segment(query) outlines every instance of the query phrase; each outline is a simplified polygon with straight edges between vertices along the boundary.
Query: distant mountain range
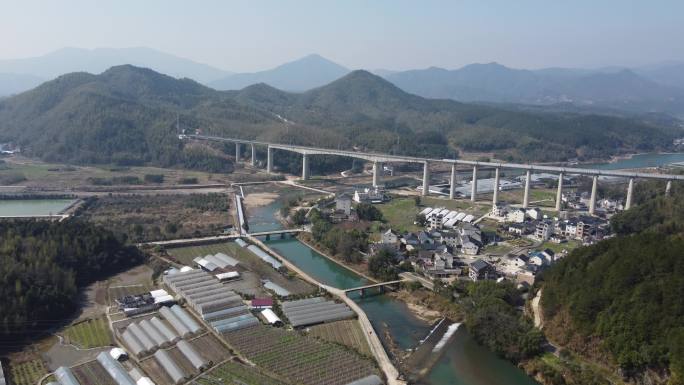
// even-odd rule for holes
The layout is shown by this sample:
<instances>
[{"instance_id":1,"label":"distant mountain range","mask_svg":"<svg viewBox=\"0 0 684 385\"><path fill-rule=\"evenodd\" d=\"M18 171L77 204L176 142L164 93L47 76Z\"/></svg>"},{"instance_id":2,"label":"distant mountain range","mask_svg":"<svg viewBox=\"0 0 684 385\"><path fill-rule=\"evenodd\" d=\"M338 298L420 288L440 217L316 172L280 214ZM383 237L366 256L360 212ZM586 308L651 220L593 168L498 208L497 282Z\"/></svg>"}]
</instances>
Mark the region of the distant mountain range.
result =
<instances>
[{"instance_id":1,"label":"distant mountain range","mask_svg":"<svg viewBox=\"0 0 684 385\"><path fill-rule=\"evenodd\" d=\"M275 68L269 70L252 73L246 73L234 74L218 80L208 83L208 86L220 90L239 90L251 85L261 83L265 83L271 86L282 90L299 92L304 91L327 84L349 73L348 69L344 67L315 54L313 54L292 62L286 63Z\"/></svg>"},{"instance_id":2,"label":"distant mountain range","mask_svg":"<svg viewBox=\"0 0 684 385\"><path fill-rule=\"evenodd\" d=\"M535 70L512 69L496 63L468 65L459 69L449 70L435 67L405 71L395 71L380 69L372 71L407 92L428 98L440 98L468 102L522 104L545 106L564 104L595 111L603 109L633 113L663 113L684 118L684 62L668 62L656 65L632 69L617 67L590 69L551 68ZM66 48L37 58L0 61L0 96L15 94L32 88L44 81L69 72L83 71L96 74L116 65L129 64L148 68L178 78L187 77L218 90L239 90L254 84L264 83L279 89L292 92L303 92L327 84L348 74L350 70L318 55L313 54L268 70L250 73L234 73L147 48L100 49L88 50L73 48Z\"/></svg>"},{"instance_id":3,"label":"distant mountain range","mask_svg":"<svg viewBox=\"0 0 684 385\"><path fill-rule=\"evenodd\" d=\"M23 92L36 86L44 81L53 79L61 75L74 72L87 72L93 74L98 74L116 65L127 64L149 68L168 75L179 78L187 77L203 83L212 81L233 74L227 71L145 47L134 48L99 48L95 49L65 48L38 57L8 60L0 60L0 96Z\"/></svg>"},{"instance_id":4,"label":"distant mountain range","mask_svg":"<svg viewBox=\"0 0 684 385\"><path fill-rule=\"evenodd\" d=\"M181 127L192 132L199 129L203 133L269 141L339 148L361 148L398 154L441 157L454 156L460 151L493 152L500 158L513 160L556 161L572 158L597 158L623 152L671 149L673 138L682 136L682 129L676 125L635 117L630 119L563 112L556 113L523 111L492 106L467 104L445 99L428 99L405 92L382 78L365 71L354 71L331 83L302 93L289 93L264 84L253 85L238 91L218 91L188 79L178 79L144 68L125 65L111 68L98 76L81 72L64 75L19 95L0 100L0 142L15 142L29 155L51 161L87 164L94 163L177 165L219 171L233 151L222 153L219 148L200 150L177 139L176 116L180 115Z\"/></svg>"}]
</instances>

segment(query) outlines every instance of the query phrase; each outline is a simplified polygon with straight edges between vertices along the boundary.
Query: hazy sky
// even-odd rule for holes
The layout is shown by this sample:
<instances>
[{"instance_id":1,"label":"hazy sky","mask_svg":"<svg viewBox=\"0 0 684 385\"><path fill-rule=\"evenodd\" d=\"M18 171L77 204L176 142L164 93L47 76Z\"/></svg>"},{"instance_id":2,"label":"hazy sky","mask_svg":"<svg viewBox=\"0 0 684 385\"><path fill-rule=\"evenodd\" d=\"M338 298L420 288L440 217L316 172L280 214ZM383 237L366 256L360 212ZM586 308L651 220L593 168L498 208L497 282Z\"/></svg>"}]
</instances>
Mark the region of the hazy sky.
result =
<instances>
[{"instance_id":1,"label":"hazy sky","mask_svg":"<svg viewBox=\"0 0 684 385\"><path fill-rule=\"evenodd\" d=\"M264 69L313 53L318 53L347 67L373 69L381 68L402 69L436 66L456 68L469 63L496 61L512 67L531 68L554 66L577 67L596 67L610 65L638 66L668 60L684 60L684 0L442 0L348 0L330 1L322 0L226 1L124 0L109 1L79 0L42 1L26 0L16 1L0 0L0 59L37 56L66 46L88 48L146 46L233 71L250 71Z\"/></svg>"}]
</instances>

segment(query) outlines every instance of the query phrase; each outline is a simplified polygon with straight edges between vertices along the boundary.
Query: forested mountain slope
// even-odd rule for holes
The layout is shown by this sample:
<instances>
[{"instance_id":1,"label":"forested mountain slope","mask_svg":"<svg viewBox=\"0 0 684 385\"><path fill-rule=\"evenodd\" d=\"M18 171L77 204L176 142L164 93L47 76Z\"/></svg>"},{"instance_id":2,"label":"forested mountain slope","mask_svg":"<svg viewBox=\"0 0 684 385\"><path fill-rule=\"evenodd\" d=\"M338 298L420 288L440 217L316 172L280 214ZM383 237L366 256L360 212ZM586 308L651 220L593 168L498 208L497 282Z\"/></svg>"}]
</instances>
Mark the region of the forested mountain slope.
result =
<instances>
[{"instance_id":1,"label":"forested mountain slope","mask_svg":"<svg viewBox=\"0 0 684 385\"><path fill-rule=\"evenodd\" d=\"M406 93L383 79L364 71L355 71L325 86L300 94L283 92L263 84L254 85L239 91L217 91L187 79L177 79L146 69L125 65L112 68L99 75L76 73L65 75L22 94L0 101L0 142L16 142L29 155L56 162L176 165L213 171L231 171L230 151L223 152L221 146L209 151L203 145L188 146L177 138L176 117L180 117L181 127L192 132L198 128L202 133L268 141L338 148L356 147L399 154L430 156L455 156L460 151L493 152L502 158L528 161L551 161L577 157L584 158L606 157L619 152L650 151L671 148L673 138L682 136L682 130L674 124L656 124L635 119L566 113L543 113L509 110L497 107L465 104L447 100L433 100Z\"/></svg>"},{"instance_id":2,"label":"forested mountain slope","mask_svg":"<svg viewBox=\"0 0 684 385\"><path fill-rule=\"evenodd\" d=\"M666 383L668 376L671 384L684 384L684 189L679 189L670 197L660 196L647 198L643 203L628 211L618 215L611 221L618 237L588 247L578 249L544 274L542 305L546 321L545 334L567 348L588 358L618 369L623 376L638 383Z\"/></svg>"},{"instance_id":3,"label":"forested mountain slope","mask_svg":"<svg viewBox=\"0 0 684 385\"><path fill-rule=\"evenodd\" d=\"M547 114L508 110L499 107L459 103L451 100L427 99L407 93L381 78L365 71L356 71L325 86L299 94L288 94L264 85L252 86L234 94L237 99L274 112L296 123L319 127L332 127L353 145L402 154L443 156L458 150L473 151L493 151L505 158L523 160L558 160L576 157L603 157L622 151L641 151L670 147L672 138L682 134L682 130L671 125L654 125L635 119L565 113Z\"/></svg>"},{"instance_id":4,"label":"forested mountain slope","mask_svg":"<svg viewBox=\"0 0 684 385\"><path fill-rule=\"evenodd\" d=\"M128 267L141 263L144 257L137 248L127 246L110 232L102 228L72 219L64 222L21 220L0 222L0 294L3 299L0 303L0 350L8 345L6 341L15 342L27 335L35 337L39 332L43 332L69 318L76 309L79 298L77 289L105 276L109 276Z\"/></svg>"}]
</instances>

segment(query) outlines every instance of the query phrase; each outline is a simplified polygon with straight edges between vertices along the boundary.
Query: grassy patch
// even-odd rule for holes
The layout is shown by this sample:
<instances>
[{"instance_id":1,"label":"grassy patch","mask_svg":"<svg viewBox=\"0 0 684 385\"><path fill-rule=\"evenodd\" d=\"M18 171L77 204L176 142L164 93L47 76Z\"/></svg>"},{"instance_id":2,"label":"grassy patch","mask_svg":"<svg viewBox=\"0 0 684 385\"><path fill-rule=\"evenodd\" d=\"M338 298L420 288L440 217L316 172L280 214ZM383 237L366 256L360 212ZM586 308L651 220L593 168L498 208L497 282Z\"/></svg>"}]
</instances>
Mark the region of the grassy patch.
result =
<instances>
[{"instance_id":1,"label":"grassy patch","mask_svg":"<svg viewBox=\"0 0 684 385\"><path fill-rule=\"evenodd\" d=\"M582 245L578 240L571 240L567 242L559 244L547 241L540 245L540 250L547 249L547 248L551 250L555 253L559 253L565 250L570 251Z\"/></svg>"},{"instance_id":2,"label":"grassy patch","mask_svg":"<svg viewBox=\"0 0 684 385\"><path fill-rule=\"evenodd\" d=\"M82 348L92 348L112 345L113 341L107 322L104 318L98 318L94 319L89 319L70 326L66 328L63 334L65 339L65 343L72 344Z\"/></svg>"},{"instance_id":3,"label":"grassy patch","mask_svg":"<svg viewBox=\"0 0 684 385\"><path fill-rule=\"evenodd\" d=\"M420 230L419 226L413 224L416 216L420 210L417 207L413 198L396 198L386 203L375 206L381 211L389 226L397 232L416 231Z\"/></svg>"}]
</instances>

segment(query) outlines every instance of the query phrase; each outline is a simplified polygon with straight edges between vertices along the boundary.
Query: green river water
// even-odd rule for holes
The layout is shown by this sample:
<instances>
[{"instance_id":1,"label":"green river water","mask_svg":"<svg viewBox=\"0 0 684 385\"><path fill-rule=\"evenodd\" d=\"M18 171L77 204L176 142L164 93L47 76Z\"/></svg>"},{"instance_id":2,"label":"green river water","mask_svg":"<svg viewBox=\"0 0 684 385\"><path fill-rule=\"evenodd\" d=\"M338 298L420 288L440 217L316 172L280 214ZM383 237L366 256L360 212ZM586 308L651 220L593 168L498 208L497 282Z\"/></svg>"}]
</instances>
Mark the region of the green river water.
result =
<instances>
[{"instance_id":1,"label":"green river water","mask_svg":"<svg viewBox=\"0 0 684 385\"><path fill-rule=\"evenodd\" d=\"M533 385L538 384L512 364L499 358L494 354L477 344L464 328L460 328L444 348L441 356L432 369L420 383L430 385ZM374 295L355 299L366 313L379 336L383 337L388 330L394 343L401 349L412 349L428 334L432 326L417 318L402 301L383 295ZM328 259L293 238L265 241L269 246L317 280L325 284L340 288L348 288L357 287L367 282L364 278ZM279 201L272 204L251 210L248 214L251 231L275 230L281 228L274 215L280 206Z\"/></svg>"}]
</instances>

